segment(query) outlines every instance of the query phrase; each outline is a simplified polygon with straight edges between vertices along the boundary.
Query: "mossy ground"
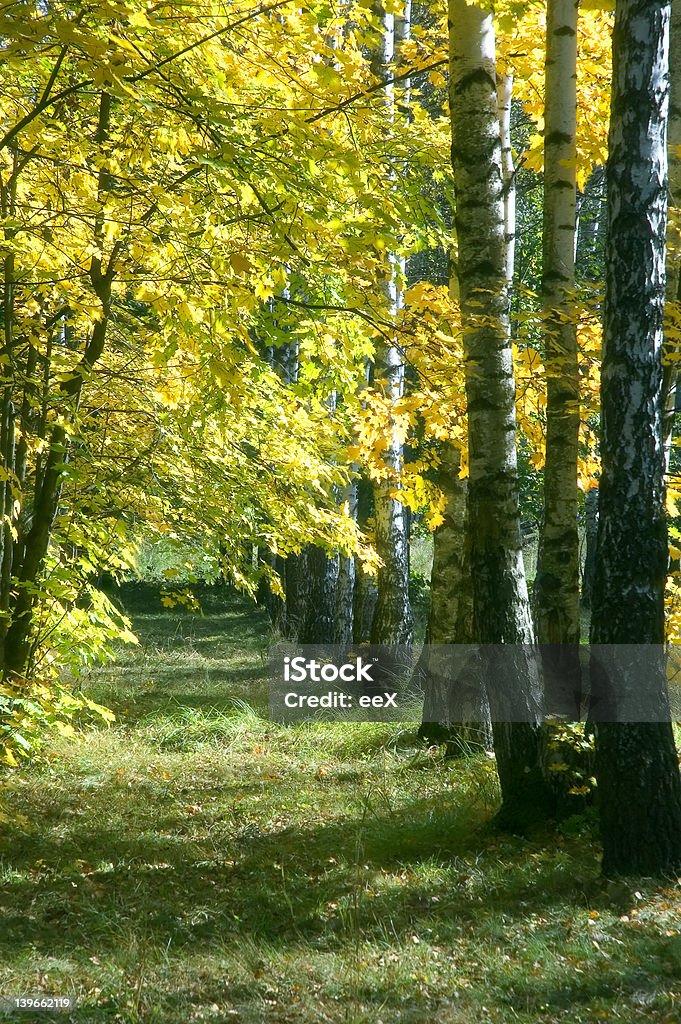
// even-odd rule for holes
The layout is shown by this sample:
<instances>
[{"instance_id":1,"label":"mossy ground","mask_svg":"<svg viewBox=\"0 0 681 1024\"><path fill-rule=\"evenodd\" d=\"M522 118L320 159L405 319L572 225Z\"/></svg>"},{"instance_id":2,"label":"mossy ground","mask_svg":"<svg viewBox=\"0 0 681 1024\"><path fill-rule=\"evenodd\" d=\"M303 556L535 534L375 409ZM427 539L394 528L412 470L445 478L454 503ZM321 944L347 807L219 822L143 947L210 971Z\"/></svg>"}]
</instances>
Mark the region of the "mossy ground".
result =
<instances>
[{"instance_id":1,"label":"mossy ground","mask_svg":"<svg viewBox=\"0 0 681 1024\"><path fill-rule=\"evenodd\" d=\"M489 825L498 801L494 765L488 758L448 762L419 748L414 727L374 724L274 725L266 719L266 625L259 611L230 596L207 601L204 616L178 615L152 601L134 616L142 645L86 681L88 692L117 711L117 725L53 744L47 765L15 776L3 784L0 848L0 993L55 993L77 997L78 1009L59 1018L81 1024L191 1024L199 1021L286 1024L421 1024L522 1024L681 1021L681 886L673 880L663 888L645 880L612 883L599 877L598 850L586 821L572 821L561 831L521 839L497 835Z\"/></svg>"}]
</instances>

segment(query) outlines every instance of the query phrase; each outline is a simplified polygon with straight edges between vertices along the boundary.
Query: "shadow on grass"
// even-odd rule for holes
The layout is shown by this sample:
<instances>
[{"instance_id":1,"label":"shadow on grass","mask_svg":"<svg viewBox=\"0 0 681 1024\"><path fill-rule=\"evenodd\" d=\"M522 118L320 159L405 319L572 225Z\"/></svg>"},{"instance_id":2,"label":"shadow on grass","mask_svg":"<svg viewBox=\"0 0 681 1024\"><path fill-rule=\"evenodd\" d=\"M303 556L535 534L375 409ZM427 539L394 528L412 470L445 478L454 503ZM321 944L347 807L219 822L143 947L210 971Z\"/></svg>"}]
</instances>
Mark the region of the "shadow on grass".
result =
<instances>
[{"instance_id":1,"label":"shadow on grass","mask_svg":"<svg viewBox=\"0 0 681 1024\"><path fill-rule=\"evenodd\" d=\"M346 960L363 944L400 962L425 945L450 965L439 991L449 993L459 973L469 973L482 1001L526 1013L532 1020L605 998L644 1002L675 977L675 936L663 937L651 926L613 928L603 935L584 920L586 907L618 915L627 913L630 889L613 890L597 878L596 855L588 840L541 837L541 842L500 837L488 828L489 798L454 789L460 777L454 768L438 794L398 802L382 795L379 782L365 780L362 758L384 742L379 738L347 746L352 766L312 781L299 764L283 768L281 776L260 773L255 762L230 775L228 754L202 767L190 739L163 732L164 719L180 733L187 708L210 713L262 677L265 669L251 663L268 640L263 614L229 593L203 617L145 610L133 612L145 651L92 680L103 702L120 708L121 717L162 749L191 751L182 768L187 778L131 777L107 763L100 774L57 780L37 774L25 790L16 785L17 819L3 824L0 840L1 892L0 962L61 956L85 961L99 956L123 972L109 998L105 991L68 1017L75 1024L185 1022L195 1001L247 1008L243 1021L298 1021L296 985L279 994L287 1010L269 1017L270 980L263 972L259 956L338 955L331 991L347 998ZM435 1014L444 1024L479 1019L421 994L407 966L399 984L392 984L388 965L356 971L351 998L370 1009L367 1020L391 1019L418 1024ZM170 992L163 971L142 986L145 956L164 964L169 952L191 965L210 955L231 957L224 979L187 965L193 977L174 975ZM315 802L324 788L344 801L323 824L314 825ZM196 667L210 645L210 661L225 664ZM156 678L153 691L144 690L145 673ZM140 594L138 603L145 609L150 595Z\"/></svg>"},{"instance_id":2,"label":"shadow on grass","mask_svg":"<svg viewBox=\"0 0 681 1024\"><path fill-rule=\"evenodd\" d=\"M492 884L474 883L456 867L457 859L479 851L495 852L500 840L484 828L483 812L459 807L444 794L437 814L430 800L416 801L388 815L365 809L358 816L315 829L279 828L275 821L263 828L235 803L205 829L200 810L183 806L157 783L128 790L114 784L103 785L96 793L45 796L42 815L34 816L32 834L6 829L0 846L7 879L3 892L4 926L0 939L0 953L29 942L43 949L91 946L114 941L116 926L138 927L160 944L222 942L228 935L255 936L273 943L324 937L330 942L350 924L370 940L383 936L387 922L398 933L427 920L440 941L453 941L463 925L489 916L526 914L529 900L535 913L559 901L583 896L571 866L546 866L525 880L516 869ZM435 859L441 866L438 879L378 888L350 918L340 909L327 906L358 888L365 892L375 872ZM119 827L92 827L91 821L103 822L115 808L116 822L126 820L125 802L131 803L129 816L139 829L123 835ZM227 800L262 789L262 783L214 787ZM139 821L139 801L154 798L153 820ZM594 878L585 878L581 886L598 891Z\"/></svg>"},{"instance_id":3,"label":"shadow on grass","mask_svg":"<svg viewBox=\"0 0 681 1024\"><path fill-rule=\"evenodd\" d=\"M148 585L131 585L113 594L115 600L131 616L133 628L140 640L140 646L124 648L115 664L92 672L81 681L85 692L111 709L120 721L133 725L149 715L164 712L169 704L207 711L228 709L234 696L263 708L267 705L267 647L269 640L269 626L265 613L251 602L227 588L214 588L201 595L207 610L205 614L178 613L176 609L164 609L160 604L160 590Z\"/></svg>"},{"instance_id":4,"label":"shadow on grass","mask_svg":"<svg viewBox=\"0 0 681 1024\"><path fill-rule=\"evenodd\" d=\"M200 678L192 690L185 689L186 681L183 677L173 679L172 672L167 680L154 674L154 687L147 692L143 687L127 688L125 674L121 672L118 682L119 689L112 691L110 687L87 684L86 693L113 711L118 722L131 727L152 723L152 719L158 717L175 718L179 709L190 709L207 715L225 713L233 708L236 697L263 714L267 712L269 695L267 681L255 673L250 677L245 673L243 678L235 683L235 673L225 670L223 678L219 672L212 673L209 678ZM171 682L177 682L177 688L173 687Z\"/></svg>"},{"instance_id":5,"label":"shadow on grass","mask_svg":"<svg viewBox=\"0 0 681 1024\"><path fill-rule=\"evenodd\" d=\"M567 905L613 907L613 899L595 875L596 863L583 867L592 850L584 841L567 842L563 858L544 861L533 844L501 839L486 828L484 809L458 806L451 794L444 795L436 811L431 800L416 800L390 813L365 805L353 817L314 829L263 827L233 806L204 828L199 811L157 794L152 822L139 822L139 803L143 796L110 784L91 794L44 794L30 836L10 827L3 837L3 928L0 934L0 959L10 958L23 948L45 955L83 951L104 956L136 935L152 949L173 948L193 957L212 949L262 943L268 948L311 947L338 952L359 937L364 944L401 946L418 934L438 948L455 950L471 939L500 953L485 970L496 1000L537 1013L540 1007L566 1007L600 997L654 991L657 983L674 977L673 945L643 927L606 947L598 972L580 969L595 937L551 915ZM506 963L502 955L509 934L526 920L530 912L545 922L525 963ZM140 831L124 833L119 825L91 827L114 810L117 823L126 819L125 802ZM230 787L214 787L228 800L258 789L235 780ZM374 984L357 997L391 1006L390 988L380 993ZM437 871L419 870L435 863ZM73 1020L97 1019L74 1015Z\"/></svg>"}]
</instances>

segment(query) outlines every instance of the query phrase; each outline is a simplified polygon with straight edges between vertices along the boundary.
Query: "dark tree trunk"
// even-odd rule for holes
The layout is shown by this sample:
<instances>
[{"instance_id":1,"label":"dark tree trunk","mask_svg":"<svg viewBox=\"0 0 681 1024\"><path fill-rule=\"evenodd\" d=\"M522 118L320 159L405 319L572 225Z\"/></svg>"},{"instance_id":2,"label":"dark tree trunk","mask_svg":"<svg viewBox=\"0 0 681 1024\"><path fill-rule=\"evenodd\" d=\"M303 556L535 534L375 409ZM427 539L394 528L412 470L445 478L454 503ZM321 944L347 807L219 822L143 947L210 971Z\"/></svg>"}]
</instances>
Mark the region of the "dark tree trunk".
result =
<instances>
[{"instance_id":1,"label":"dark tree trunk","mask_svg":"<svg viewBox=\"0 0 681 1024\"><path fill-rule=\"evenodd\" d=\"M577 274L580 279L592 281L596 280L601 281L602 271L605 220L604 211L606 201L605 192L605 167L599 166L592 171L579 200L577 230L576 262Z\"/></svg>"},{"instance_id":2,"label":"dark tree trunk","mask_svg":"<svg viewBox=\"0 0 681 1024\"><path fill-rule=\"evenodd\" d=\"M355 587L353 607L353 643L366 644L371 641L371 628L378 595L375 579L358 566Z\"/></svg>"},{"instance_id":3,"label":"dark tree trunk","mask_svg":"<svg viewBox=\"0 0 681 1024\"><path fill-rule=\"evenodd\" d=\"M278 633L284 634L286 630L286 611L284 599L272 589L269 580L266 576L261 576L257 596L257 601L266 611L272 626ZM260 566L266 566L279 576L282 586L285 585L285 577L286 559L262 549L259 553Z\"/></svg>"},{"instance_id":4,"label":"dark tree trunk","mask_svg":"<svg viewBox=\"0 0 681 1024\"><path fill-rule=\"evenodd\" d=\"M332 644L335 639L335 625L336 591L338 576L338 556L329 554L316 546L311 546L306 549L306 570L308 578L309 593L305 617L298 632L298 641L303 644Z\"/></svg>"},{"instance_id":5,"label":"dark tree trunk","mask_svg":"<svg viewBox=\"0 0 681 1024\"><path fill-rule=\"evenodd\" d=\"M618 658L620 681L638 687L643 696L664 704L664 592L668 559L664 495L662 372L665 237L667 194L665 140L668 100L668 53L670 6L661 0L617 0L613 42L613 79L608 168L608 221L604 342L601 394L602 415L600 505L591 637L593 644L661 646L657 671L635 672L636 658ZM670 722L607 722L596 725L596 758L605 874L663 874L681 869L681 781Z\"/></svg>"},{"instance_id":6,"label":"dark tree trunk","mask_svg":"<svg viewBox=\"0 0 681 1024\"><path fill-rule=\"evenodd\" d=\"M669 61L670 69L670 93L667 149L669 164L669 197L666 264L665 353L665 362L663 374L663 395L664 409L663 432L665 444L665 465L668 470L671 453L673 432L681 395L678 383L678 357L681 347L679 343L681 323L681 0L672 0Z\"/></svg>"},{"instance_id":7,"label":"dark tree trunk","mask_svg":"<svg viewBox=\"0 0 681 1024\"><path fill-rule=\"evenodd\" d=\"M335 642L341 645L350 645L353 641L353 618L355 587L357 571L356 558L352 555L347 555L340 553L338 561L338 577L336 597ZM357 520L357 481L353 479L349 481L344 490L343 497L348 508L348 512L353 519Z\"/></svg>"},{"instance_id":8,"label":"dark tree trunk","mask_svg":"<svg viewBox=\"0 0 681 1024\"><path fill-rule=\"evenodd\" d=\"M376 579L363 570L362 564L357 564L354 596L353 601L353 643L370 643L372 625L377 598ZM374 512L374 502L373 489L370 482L362 476L357 483L357 521L360 528L364 531Z\"/></svg>"},{"instance_id":9,"label":"dark tree trunk","mask_svg":"<svg viewBox=\"0 0 681 1024\"><path fill-rule=\"evenodd\" d=\"M309 578L307 564L307 548L299 553L289 555L286 560L285 574L286 618L285 633L291 639L297 639L306 619L310 593Z\"/></svg>"},{"instance_id":10,"label":"dark tree trunk","mask_svg":"<svg viewBox=\"0 0 681 1024\"><path fill-rule=\"evenodd\" d=\"M598 780L603 851L603 871L604 875L631 874L650 876L676 874L681 867L681 799L678 761L670 722L602 723L596 727L596 771Z\"/></svg>"}]
</instances>

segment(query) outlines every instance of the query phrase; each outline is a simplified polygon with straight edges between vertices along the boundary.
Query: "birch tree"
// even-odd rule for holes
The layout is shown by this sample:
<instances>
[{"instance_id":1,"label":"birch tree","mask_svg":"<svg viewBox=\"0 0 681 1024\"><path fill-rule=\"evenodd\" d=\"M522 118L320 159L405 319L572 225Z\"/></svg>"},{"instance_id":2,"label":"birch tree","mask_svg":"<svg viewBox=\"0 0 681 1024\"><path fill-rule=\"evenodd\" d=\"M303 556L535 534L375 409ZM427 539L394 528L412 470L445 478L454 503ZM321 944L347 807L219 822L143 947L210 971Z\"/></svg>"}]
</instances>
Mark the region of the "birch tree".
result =
<instances>
[{"instance_id":1,"label":"birch tree","mask_svg":"<svg viewBox=\"0 0 681 1024\"><path fill-rule=\"evenodd\" d=\"M608 166L608 219L604 337L601 395L602 412L600 508L591 638L596 645L659 645L658 672L632 674L633 654L618 659L621 681L664 705L664 595L667 561L662 420L662 366L667 168L665 140L668 105L668 56L670 3L658 0L643 4L631 0L617 0L613 42L613 77ZM595 734L604 873L663 874L681 868L681 783L671 722L599 723Z\"/></svg>"},{"instance_id":2,"label":"birch tree","mask_svg":"<svg viewBox=\"0 0 681 1024\"><path fill-rule=\"evenodd\" d=\"M468 413L470 568L473 584L473 633L475 640L492 645L525 645L533 642L533 633L523 561L519 514L516 442L515 392L509 322L509 292L506 260L504 190L495 60L495 36L491 14L462 0L450 0L450 101L456 212L457 261L456 270L463 328ZM539 758L539 730L533 722L531 671L523 662L523 647L509 648L504 659L515 659L529 721L525 723L497 722L494 726L494 742L503 800L502 817L510 824L531 814L543 814L551 799Z\"/></svg>"},{"instance_id":3,"label":"birch tree","mask_svg":"<svg viewBox=\"0 0 681 1024\"><path fill-rule=\"evenodd\" d=\"M680 221L681 203L681 11L681 0L672 0L671 5L670 45L669 54L670 94L668 129L669 179L669 216L667 240L667 302L678 303L681 286L681 225Z\"/></svg>"},{"instance_id":4,"label":"birch tree","mask_svg":"<svg viewBox=\"0 0 681 1024\"><path fill-rule=\"evenodd\" d=\"M410 645L413 638L413 623L409 598L409 570L407 508L394 496L403 460L403 442L395 424L391 422L384 459L387 472L374 486L375 545L382 562L377 579L378 592L371 629L371 642L375 644ZM379 79L388 78L390 67L409 31L410 6L406 5L399 19L385 8L379 8L382 27L381 42L372 62L372 70ZM386 395L393 404L402 397L404 386L404 355L398 344L382 336L377 340L374 359L374 383L381 382ZM395 315L400 307L403 267L395 256L391 255L389 274L385 288L391 312ZM388 122L394 118L395 98L393 87L387 86L385 92Z\"/></svg>"},{"instance_id":5,"label":"birch tree","mask_svg":"<svg viewBox=\"0 0 681 1024\"><path fill-rule=\"evenodd\" d=\"M504 188L504 236L506 256L506 278L509 289L513 286L515 263L516 203L515 170L511 134L511 122L513 87L513 75L510 70L503 74L497 73L497 99L501 138L501 153Z\"/></svg>"},{"instance_id":6,"label":"birch tree","mask_svg":"<svg viewBox=\"0 0 681 1024\"><path fill-rule=\"evenodd\" d=\"M468 644L472 643L472 591L469 554L466 543L467 479L460 476L461 456L455 445L446 442L443 446L438 482L445 499L444 519L434 532L429 615L423 654L416 674L424 690L424 700L421 736L434 742L447 741L450 750L461 751L491 745L491 726L486 695L471 693L468 703L476 715L476 724L459 722L447 710L453 696L458 707L462 707L462 694L451 691L461 683L451 679L437 651L437 645ZM513 74L509 73L496 75L498 112L500 129L504 203L505 276L509 294L513 284L515 245L515 175L511 138L511 121ZM455 302L459 300L457 275L452 272L449 283L450 295Z\"/></svg>"},{"instance_id":7,"label":"birch tree","mask_svg":"<svg viewBox=\"0 0 681 1024\"><path fill-rule=\"evenodd\" d=\"M547 31L545 79L544 182L542 296L544 309L545 364L547 380L546 434L546 459L544 471L544 510L540 557L535 585L535 600L538 641L547 644L577 644L580 637L577 457L580 419L576 324L570 304L575 283L577 54L577 0L549 0L547 7Z\"/></svg>"},{"instance_id":8,"label":"birch tree","mask_svg":"<svg viewBox=\"0 0 681 1024\"><path fill-rule=\"evenodd\" d=\"M466 480L460 478L461 455L456 446L449 442L443 444L442 463L437 480L445 499L443 521L434 532L429 614L424 647L416 673L417 681L424 691L424 704L419 735L429 743L447 743L452 752L461 752L472 744L488 741L488 736L481 733L479 727L466 728L456 713L451 713L452 697L461 708L461 694L452 691L460 684L451 678L451 665L446 655L442 658L438 649L441 645L470 644L472 640L472 595L469 562L466 551ZM485 699L478 702L478 711L487 703Z\"/></svg>"}]
</instances>

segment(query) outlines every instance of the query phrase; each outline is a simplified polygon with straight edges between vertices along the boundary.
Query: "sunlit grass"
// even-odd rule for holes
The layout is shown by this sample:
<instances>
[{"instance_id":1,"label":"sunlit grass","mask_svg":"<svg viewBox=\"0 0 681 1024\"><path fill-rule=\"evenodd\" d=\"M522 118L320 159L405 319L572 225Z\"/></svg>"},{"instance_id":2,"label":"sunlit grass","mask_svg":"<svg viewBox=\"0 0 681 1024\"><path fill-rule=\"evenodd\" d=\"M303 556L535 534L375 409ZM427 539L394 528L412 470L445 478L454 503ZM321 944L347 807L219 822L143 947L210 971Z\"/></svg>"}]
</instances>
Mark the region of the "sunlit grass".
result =
<instances>
[{"instance_id":1,"label":"sunlit grass","mask_svg":"<svg viewBox=\"0 0 681 1024\"><path fill-rule=\"evenodd\" d=\"M283 726L267 720L263 624L258 614L231 599L200 620L150 610L138 620L143 646L88 681L89 691L118 709L116 725L54 744L48 765L5 784L0 852L0 991L73 994L81 1006L68 1018L81 1024L189 1024L200 1021L287 1024L380 1024L606 1022L670 1024L681 1019L681 887L655 888L644 880L613 884L598 878L598 853L587 821L574 820L561 832L516 839L496 834L489 825L498 801L494 763L487 757L451 762L417 744L415 725L341 722Z\"/></svg>"}]
</instances>

